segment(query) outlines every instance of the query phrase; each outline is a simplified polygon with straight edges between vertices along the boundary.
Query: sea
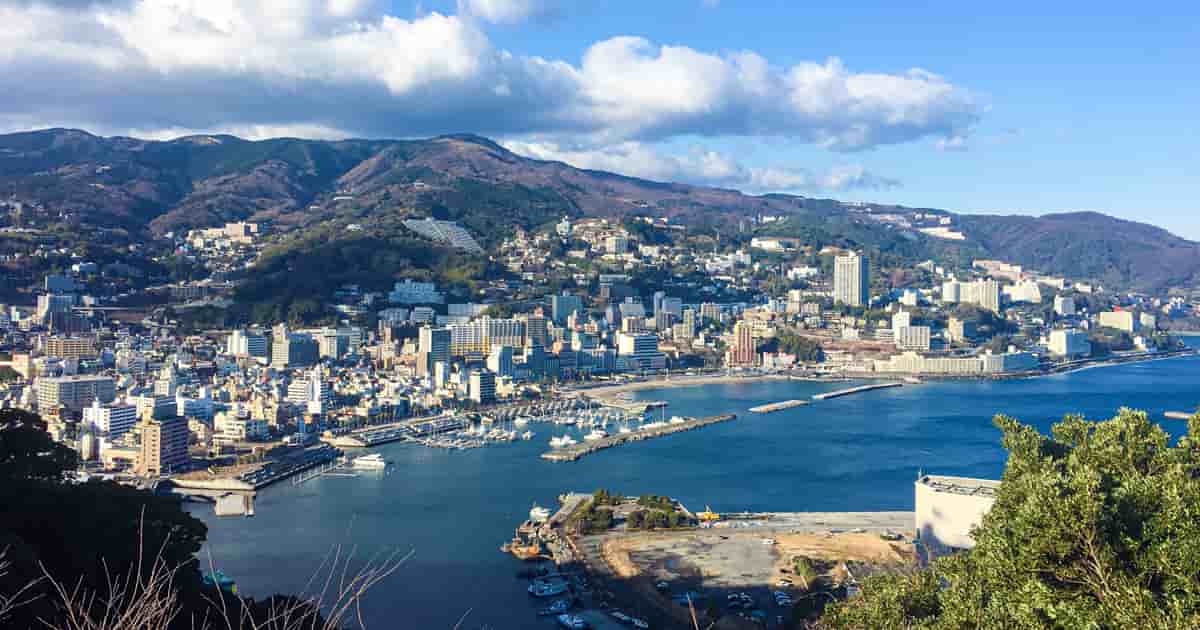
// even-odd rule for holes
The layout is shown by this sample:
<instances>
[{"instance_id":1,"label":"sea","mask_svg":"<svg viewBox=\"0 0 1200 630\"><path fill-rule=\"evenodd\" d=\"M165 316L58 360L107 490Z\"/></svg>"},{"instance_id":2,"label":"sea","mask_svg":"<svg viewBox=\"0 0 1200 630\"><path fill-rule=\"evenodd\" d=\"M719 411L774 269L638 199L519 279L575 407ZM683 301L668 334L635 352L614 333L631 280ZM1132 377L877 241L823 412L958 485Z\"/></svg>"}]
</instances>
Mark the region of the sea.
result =
<instances>
[{"instance_id":1,"label":"sea","mask_svg":"<svg viewBox=\"0 0 1200 630\"><path fill-rule=\"evenodd\" d=\"M216 518L207 506L189 507L210 528L201 561L235 579L242 594L262 598L275 593L315 593L320 586L311 580L333 556L351 554L359 563L391 553L411 554L403 566L371 590L361 607L367 629L554 628L553 620L534 617L537 604L526 595L521 563L498 550L535 503L554 508L561 493L603 488L619 493L670 495L696 511L710 505L715 511L862 511L914 509L913 483L921 473L999 478L1007 459L992 417L1003 413L1046 431L1067 413L1105 420L1124 406L1146 411L1176 438L1186 432L1186 422L1162 418L1165 411L1193 411L1200 405L1200 356L1092 368L1071 373L1020 380L936 382L868 392L769 414L747 413L749 407L847 387L846 383L767 381L642 391L635 398L668 402L667 415L702 416L736 412L738 419L699 430L614 447L567 464L539 459L550 438L568 431L554 425L532 424L533 440L457 452L399 443L375 448L394 464L386 471L347 477L323 477L298 485L285 481L259 493L253 518Z\"/></svg>"}]
</instances>

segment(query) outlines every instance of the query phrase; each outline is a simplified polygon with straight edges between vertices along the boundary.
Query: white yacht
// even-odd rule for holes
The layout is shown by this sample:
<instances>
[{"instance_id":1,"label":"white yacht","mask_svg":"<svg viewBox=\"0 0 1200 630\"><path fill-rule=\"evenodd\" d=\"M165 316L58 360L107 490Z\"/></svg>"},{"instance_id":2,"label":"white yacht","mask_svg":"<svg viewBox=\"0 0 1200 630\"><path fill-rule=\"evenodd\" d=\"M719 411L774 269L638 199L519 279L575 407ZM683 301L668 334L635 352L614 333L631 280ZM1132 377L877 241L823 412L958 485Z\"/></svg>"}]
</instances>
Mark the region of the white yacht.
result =
<instances>
[{"instance_id":1,"label":"white yacht","mask_svg":"<svg viewBox=\"0 0 1200 630\"><path fill-rule=\"evenodd\" d=\"M590 441L595 441L603 439L608 437L608 433L602 429L597 428L585 435L584 439Z\"/></svg>"},{"instance_id":2,"label":"white yacht","mask_svg":"<svg viewBox=\"0 0 1200 630\"><path fill-rule=\"evenodd\" d=\"M530 520L536 523L545 523L550 517L551 513L549 509L544 507L538 506L535 502L529 513Z\"/></svg>"},{"instance_id":3,"label":"white yacht","mask_svg":"<svg viewBox=\"0 0 1200 630\"><path fill-rule=\"evenodd\" d=\"M352 467L358 469L373 469L377 470L386 468L387 464L382 455L376 453L357 457L352 460Z\"/></svg>"}]
</instances>

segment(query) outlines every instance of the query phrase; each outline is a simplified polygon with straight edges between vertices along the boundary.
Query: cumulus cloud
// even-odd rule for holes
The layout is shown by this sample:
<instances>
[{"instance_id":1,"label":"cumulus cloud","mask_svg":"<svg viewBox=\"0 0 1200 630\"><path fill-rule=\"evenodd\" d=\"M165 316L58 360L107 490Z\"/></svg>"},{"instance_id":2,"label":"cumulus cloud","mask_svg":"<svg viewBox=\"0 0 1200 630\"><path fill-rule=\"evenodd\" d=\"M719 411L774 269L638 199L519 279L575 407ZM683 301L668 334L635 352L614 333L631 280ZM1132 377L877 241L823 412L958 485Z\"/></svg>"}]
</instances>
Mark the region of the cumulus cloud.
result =
<instances>
[{"instance_id":1,"label":"cumulus cloud","mask_svg":"<svg viewBox=\"0 0 1200 630\"><path fill-rule=\"evenodd\" d=\"M628 141L597 148L566 146L550 141L506 141L504 146L517 153L541 160L561 161L580 168L609 171L647 179L732 188L754 193L777 192L843 192L851 190L880 190L900 187L900 181L871 173L860 165L837 165L824 172L814 172L807 169L782 167L748 167L726 154L698 147L683 155L668 154L644 143Z\"/></svg>"},{"instance_id":2,"label":"cumulus cloud","mask_svg":"<svg viewBox=\"0 0 1200 630\"><path fill-rule=\"evenodd\" d=\"M854 73L835 58L780 67L752 51L713 53L682 46L663 46L638 37L615 37L588 46L580 63L522 55L494 46L479 21L512 21L554 8L544 0L462 0L461 15L428 14L411 20L395 17L378 0L96 0L0 1L0 91L0 127L72 123L95 130L236 129L310 129L361 136L412 137L464 131L509 138L557 135L595 146L645 143L683 135L781 137L838 151L852 151L928 138L953 142L969 135L985 108L973 94L935 74L916 69L897 74Z\"/></svg>"}]
</instances>

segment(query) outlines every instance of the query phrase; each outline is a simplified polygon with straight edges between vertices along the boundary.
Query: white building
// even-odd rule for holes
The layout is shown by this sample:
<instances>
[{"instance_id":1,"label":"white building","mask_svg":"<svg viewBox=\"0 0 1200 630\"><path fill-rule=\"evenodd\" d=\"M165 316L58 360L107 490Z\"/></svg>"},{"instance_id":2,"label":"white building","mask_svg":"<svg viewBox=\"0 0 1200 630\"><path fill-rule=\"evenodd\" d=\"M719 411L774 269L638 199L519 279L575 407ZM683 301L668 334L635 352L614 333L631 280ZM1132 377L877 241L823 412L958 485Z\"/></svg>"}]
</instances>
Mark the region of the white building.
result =
<instances>
[{"instance_id":1,"label":"white building","mask_svg":"<svg viewBox=\"0 0 1200 630\"><path fill-rule=\"evenodd\" d=\"M931 346L931 329L927 326L903 326L894 330L894 339L897 348L904 350L928 351Z\"/></svg>"},{"instance_id":2,"label":"white building","mask_svg":"<svg viewBox=\"0 0 1200 630\"><path fill-rule=\"evenodd\" d=\"M1073 358L1091 356L1091 345L1086 332L1078 330L1060 330L1050 331L1048 347L1051 354L1058 357Z\"/></svg>"},{"instance_id":3,"label":"white building","mask_svg":"<svg viewBox=\"0 0 1200 630\"><path fill-rule=\"evenodd\" d=\"M995 501L1000 485L1000 481L961 477L926 475L915 482L915 529L918 538L925 547L935 554L974 548L975 542L970 534L972 528L980 524L984 515L990 510Z\"/></svg>"},{"instance_id":4,"label":"white building","mask_svg":"<svg viewBox=\"0 0 1200 630\"><path fill-rule=\"evenodd\" d=\"M136 406L124 404L114 404L102 405L97 398L91 405L83 409L83 422L92 424L99 433L111 438L116 438L124 434L134 427L138 419Z\"/></svg>"},{"instance_id":5,"label":"white building","mask_svg":"<svg viewBox=\"0 0 1200 630\"><path fill-rule=\"evenodd\" d=\"M1005 286L1003 290L1005 295L1013 302L1034 303L1040 303L1042 299L1040 287L1037 282L1030 280L1024 280L1013 285Z\"/></svg>"},{"instance_id":6,"label":"white building","mask_svg":"<svg viewBox=\"0 0 1200 630\"><path fill-rule=\"evenodd\" d=\"M870 301L869 294L870 283L869 278L869 260L865 257L852 252L836 257L834 275L834 302L854 306L868 306Z\"/></svg>"},{"instance_id":7,"label":"white building","mask_svg":"<svg viewBox=\"0 0 1200 630\"><path fill-rule=\"evenodd\" d=\"M388 295L388 299L391 303L400 304L441 304L444 300L444 295L438 292L434 283L414 282L409 278L401 282L395 282L393 289Z\"/></svg>"},{"instance_id":8,"label":"white building","mask_svg":"<svg viewBox=\"0 0 1200 630\"><path fill-rule=\"evenodd\" d=\"M618 356L626 359L634 364L636 368L646 370L666 368L666 356L658 350L658 338L656 334L640 333L620 333L618 337Z\"/></svg>"}]
</instances>

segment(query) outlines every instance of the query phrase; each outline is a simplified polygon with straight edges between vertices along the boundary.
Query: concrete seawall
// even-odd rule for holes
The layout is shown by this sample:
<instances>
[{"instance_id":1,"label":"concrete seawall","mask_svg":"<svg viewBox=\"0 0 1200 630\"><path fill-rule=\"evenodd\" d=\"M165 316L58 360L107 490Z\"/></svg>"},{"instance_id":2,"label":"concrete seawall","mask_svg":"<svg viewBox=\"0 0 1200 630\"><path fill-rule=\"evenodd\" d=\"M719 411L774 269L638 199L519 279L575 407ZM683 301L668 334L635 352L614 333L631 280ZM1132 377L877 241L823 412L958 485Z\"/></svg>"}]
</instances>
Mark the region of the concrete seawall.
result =
<instances>
[{"instance_id":1,"label":"concrete seawall","mask_svg":"<svg viewBox=\"0 0 1200 630\"><path fill-rule=\"evenodd\" d=\"M560 462L575 461L589 454L629 442L650 439L701 428L711 425L736 419L735 413L688 420L682 423L668 424L664 426L642 431L620 434L543 453L541 457L546 460Z\"/></svg>"}]
</instances>

